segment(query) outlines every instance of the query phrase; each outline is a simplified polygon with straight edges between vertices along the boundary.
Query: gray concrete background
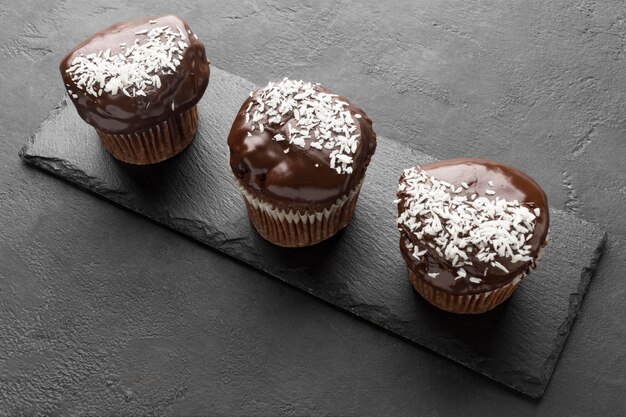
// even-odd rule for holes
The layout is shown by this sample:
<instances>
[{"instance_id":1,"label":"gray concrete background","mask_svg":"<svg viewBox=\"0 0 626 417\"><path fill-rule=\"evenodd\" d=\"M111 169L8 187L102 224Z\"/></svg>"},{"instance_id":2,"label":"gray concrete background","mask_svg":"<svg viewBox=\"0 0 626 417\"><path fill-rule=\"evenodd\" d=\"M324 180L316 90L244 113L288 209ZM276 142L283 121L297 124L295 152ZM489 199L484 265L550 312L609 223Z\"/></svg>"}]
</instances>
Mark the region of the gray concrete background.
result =
<instances>
[{"instance_id":1,"label":"gray concrete background","mask_svg":"<svg viewBox=\"0 0 626 417\"><path fill-rule=\"evenodd\" d=\"M621 1L392 1L388 2L320 1L310 5L273 1L218 2L151 1L127 5L122 1L26 1L0 5L0 69L3 110L0 120L0 398L0 414L80 415L84 414L271 415L620 415L626 414L626 280L625 221L620 211L626 204L626 65L626 4ZM16 153L64 93L56 65L64 53L90 33L118 20L172 11L185 17L204 42L214 65L260 83L287 76L317 80L352 98L370 114L379 133L439 157L478 156L498 159L528 171L544 186L553 205L600 224L609 232L609 244L544 398L538 403L253 271L161 227L22 164Z\"/></svg>"}]
</instances>

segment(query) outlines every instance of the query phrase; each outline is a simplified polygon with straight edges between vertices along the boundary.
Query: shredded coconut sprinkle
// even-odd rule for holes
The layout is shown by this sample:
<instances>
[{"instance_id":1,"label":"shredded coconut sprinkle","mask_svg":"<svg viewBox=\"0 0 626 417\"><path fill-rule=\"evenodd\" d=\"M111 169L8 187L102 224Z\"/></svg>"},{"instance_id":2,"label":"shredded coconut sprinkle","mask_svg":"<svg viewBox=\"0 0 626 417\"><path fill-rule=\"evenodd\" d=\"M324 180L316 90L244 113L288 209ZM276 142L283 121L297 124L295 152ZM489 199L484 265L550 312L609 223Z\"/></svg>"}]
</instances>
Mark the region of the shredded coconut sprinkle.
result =
<instances>
[{"instance_id":1,"label":"shredded coconut sprinkle","mask_svg":"<svg viewBox=\"0 0 626 417\"><path fill-rule=\"evenodd\" d=\"M145 90L149 85L157 89L161 86L160 75L173 74L183 58L183 52L188 46L184 41L186 37L178 30L172 30L169 25L136 31L135 35L146 35L142 42L136 39L132 45L126 48L126 44L119 44L123 48L119 54L111 55L110 49L76 57L66 71L70 74L77 87L91 95L97 97L101 95L103 91L115 95L121 92L129 97L145 96Z\"/></svg>"},{"instance_id":2,"label":"shredded coconut sprinkle","mask_svg":"<svg viewBox=\"0 0 626 417\"><path fill-rule=\"evenodd\" d=\"M474 284L481 284L482 278L470 277L463 267L467 265L473 266L470 256L486 265L485 270L480 272L485 276L489 265L506 273L510 272L501 262L505 260L512 264L531 261L531 246L526 242L532 237L539 211L530 209L516 200L508 201L497 196L493 198L459 195L456 186L436 179L418 167L404 170L404 179L398 187L398 202L403 204L404 209L397 220L399 230L409 238L413 257L419 261L426 252L426 243L456 269L456 280L465 279ZM423 249L417 246L422 242Z\"/></svg>"},{"instance_id":3,"label":"shredded coconut sprinkle","mask_svg":"<svg viewBox=\"0 0 626 417\"><path fill-rule=\"evenodd\" d=\"M249 95L253 98L246 112L246 123L252 123L251 131L257 127L262 134L265 130L281 128L287 123L287 135L276 134L272 137L276 141L287 141L291 145L306 149L310 148L331 150L330 157L330 168L341 174L352 174L353 157L359 145L358 125L353 118L361 118L361 114L352 114L347 103L339 100L337 95L319 91L319 84L293 80L286 78L277 83L271 82L255 94Z\"/></svg>"}]
</instances>

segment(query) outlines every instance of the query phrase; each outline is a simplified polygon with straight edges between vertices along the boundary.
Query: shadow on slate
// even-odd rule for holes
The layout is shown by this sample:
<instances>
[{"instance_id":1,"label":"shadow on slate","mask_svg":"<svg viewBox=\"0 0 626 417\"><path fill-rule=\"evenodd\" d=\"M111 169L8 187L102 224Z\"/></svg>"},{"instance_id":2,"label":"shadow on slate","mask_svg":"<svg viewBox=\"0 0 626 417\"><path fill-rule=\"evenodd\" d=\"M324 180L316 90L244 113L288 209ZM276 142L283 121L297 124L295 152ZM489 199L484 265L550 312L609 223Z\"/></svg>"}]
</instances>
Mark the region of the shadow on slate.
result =
<instances>
[{"instance_id":1,"label":"shadow on slate","mask_svg":"<svg viewBox=\"0 0 626 417\"><path fill-rule=\"evenodd\" d=\"M169 161L149 167L130 166L116 161L103 150L94 130L79 118L74 108L63 100L20 153L25 161L187 235L296 287L532 397L540 397L545 390L604 246L605 233L593 225L562 211L551 211L550 245L539 267L524 281L510 300L492 312L479 316L457 316L434 309L414 292L407 279L407 273L399 251L394 200L397 181L404 168L431 161L433 157L380 137L378 148L370 166L354 218L350 226L330 240L309 248L284 250L267 243L256 234L248 220L244 205L230 173L226 140L232 121L240 105L254 86L249 81L214 68L206 96L199 105L200 122L197 136L188 149Z\"/></svg>"}]
</instances>

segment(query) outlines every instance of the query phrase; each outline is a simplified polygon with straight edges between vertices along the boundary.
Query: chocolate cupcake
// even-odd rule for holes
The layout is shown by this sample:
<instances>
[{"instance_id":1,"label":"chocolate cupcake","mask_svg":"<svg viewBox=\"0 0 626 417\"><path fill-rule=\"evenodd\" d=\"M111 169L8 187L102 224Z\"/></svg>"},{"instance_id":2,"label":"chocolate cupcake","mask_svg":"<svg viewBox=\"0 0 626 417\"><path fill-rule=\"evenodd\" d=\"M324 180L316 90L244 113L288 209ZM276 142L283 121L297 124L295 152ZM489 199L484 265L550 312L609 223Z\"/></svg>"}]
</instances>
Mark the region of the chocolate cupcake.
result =
<instances>
[{"instance_id":1,"label":"chocolate cupcake","mask_svg":"<svg viewBox=\"0 0 626 417\"><path fill-rule=\"evenodd\" d=\"M367 167L376 147L376 136L372 128L372 123L365 113L346 98L332 93L321 85L286 79L253 91L243 104L235 119L228 138L231 167L244 198L251 221L261 236L278 246L293 247L308 246L329 238L349 223L352 217Z\"/></svg>"},{"instance_id":2,"label":"chocolate cupcake","mask_svg":"<svg viewBox=\"0 0 626 417\"><path fill-rule=\"evenodd\" d=\"M398 213L397 225L400 231L400 250L409 270L409 279L414 288L430 303L450 313L473 314L489 311L510 297L521 280L535 267L545 248L549 225L549 213L546 195L533 179L517 169L492 161L470 158L437 162L405 170L401 177L397 195Z\"/></svg>"},{"instance_id":3,"label":"chocolate cupcake","mask_svg":"<svg viewBox=\"0 0 626 417\"><path fill-rule=\"evenodd\" d=\"M134 164L148 164L160 162L181 152L193 140L197 125L197 114L196 105L206 90L209 78L209 66L204 47L182 18L169 15L120 22L89 37L70 51L61 62L60 69L67 91L79 114L84 120L95 128L105 149L117 159Z\"/></svg>"}]
</instances>

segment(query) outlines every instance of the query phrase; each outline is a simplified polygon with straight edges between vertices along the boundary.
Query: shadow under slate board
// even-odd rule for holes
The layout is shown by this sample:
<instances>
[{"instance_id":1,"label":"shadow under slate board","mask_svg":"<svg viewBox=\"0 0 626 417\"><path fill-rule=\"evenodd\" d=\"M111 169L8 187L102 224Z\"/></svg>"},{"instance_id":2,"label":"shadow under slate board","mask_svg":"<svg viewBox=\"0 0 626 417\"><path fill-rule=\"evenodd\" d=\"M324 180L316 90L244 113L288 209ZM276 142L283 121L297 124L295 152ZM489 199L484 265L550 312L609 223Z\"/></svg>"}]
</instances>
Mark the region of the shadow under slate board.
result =
<instances>
[{"instance_id":1,"label":"shadow under slate board","mask_svg":"<svg viewBox=\"0 0 626 417\"><path fill-rule=\"evenodd\" d=\"M352 223L334 238L309 248L286 249L273 246L259 237L248 220L243 200L234 184L228 163L227 135L236 112L254 85L247 80L214 68L207 93L199 105L200 121L197 136L187 150L167 162L147 167L131 166L117 162L103 150L94 130L80 119L72 105L63 100L21 151L22 158L27 162L165 225L283 281L532 397L540 397L546 388L603 248L606 234L593 225L562 211L551 211L552 228L546 254L539 266L520 286L510 300L490 313L478 316L459 316L439 311L421 299L408 282L406 268L399 252L394 200L397 181L403 169L433 160L430 156L381 137L366 178Z\"/></svg>"}]
</instances>

